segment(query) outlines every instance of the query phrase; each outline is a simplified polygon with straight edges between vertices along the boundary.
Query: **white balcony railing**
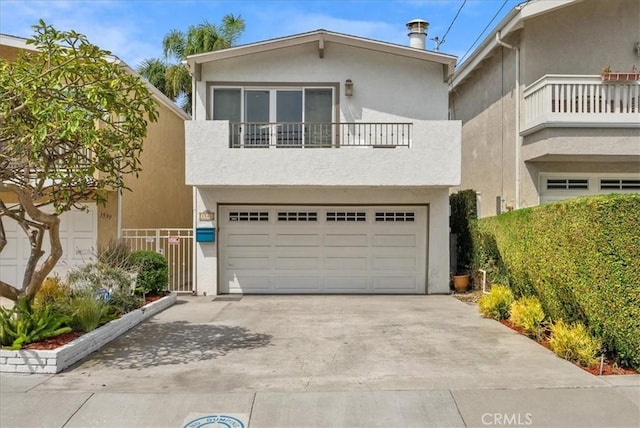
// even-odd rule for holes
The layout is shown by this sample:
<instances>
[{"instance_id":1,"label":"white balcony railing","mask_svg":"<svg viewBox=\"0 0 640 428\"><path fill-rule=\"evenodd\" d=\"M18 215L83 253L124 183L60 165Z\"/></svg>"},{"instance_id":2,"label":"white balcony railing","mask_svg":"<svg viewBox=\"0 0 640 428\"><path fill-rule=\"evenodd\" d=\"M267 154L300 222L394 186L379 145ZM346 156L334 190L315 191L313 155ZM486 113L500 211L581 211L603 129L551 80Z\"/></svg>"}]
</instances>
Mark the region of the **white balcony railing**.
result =
<instances>
[{"instance_id":1,"label":"white balcony railing","mask_svg":"<svg viewBox=\"0 0 640 428\"><path fill-rule=\"evenodd\" d=\"M546 127L640 127L640 114L638 109L640 100L640 81L621 82L617 81L602 81L600 76L546 75L524 89L524 123L520 133L525 135Z\"/></svg>"},{"instance_id":2,"label":"white balcony railing","mask_svg":"<svg viewBox=\"0 0 640 428\"><path fill-rule=\"evenodd\" d=\"M258 123L254 122L246 123L229 122L230 132L230 148L266 148L270 147L285 148L328 148L344 146L394 147L409 147L410 143L412 123L326 123L298 122Z\"/></svg>"}]
</instances>

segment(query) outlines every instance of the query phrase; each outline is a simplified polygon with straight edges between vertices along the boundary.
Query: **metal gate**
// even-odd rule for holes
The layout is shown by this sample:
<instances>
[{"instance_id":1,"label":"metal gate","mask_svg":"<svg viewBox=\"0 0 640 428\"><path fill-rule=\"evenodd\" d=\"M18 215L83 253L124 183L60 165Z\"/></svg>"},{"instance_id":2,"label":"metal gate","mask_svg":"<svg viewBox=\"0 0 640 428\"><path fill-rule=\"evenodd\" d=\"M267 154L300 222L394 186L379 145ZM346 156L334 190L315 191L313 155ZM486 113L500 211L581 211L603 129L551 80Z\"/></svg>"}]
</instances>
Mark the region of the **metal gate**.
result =
<instances>
[{"instance_id":1,"label":"metal gate","mask_svg":"<svg viewBox=\"0 0 640 428\"><path fill-rule=\"evenodd\" d=\"M154 251L164 255L167 260L168 266L168 287L170 291L179 292L192 292L194 283L193 278L193 230L184 228L180 229L122 229L122 238L132 251L143 250Z\"/></svg>"}]
</instances>

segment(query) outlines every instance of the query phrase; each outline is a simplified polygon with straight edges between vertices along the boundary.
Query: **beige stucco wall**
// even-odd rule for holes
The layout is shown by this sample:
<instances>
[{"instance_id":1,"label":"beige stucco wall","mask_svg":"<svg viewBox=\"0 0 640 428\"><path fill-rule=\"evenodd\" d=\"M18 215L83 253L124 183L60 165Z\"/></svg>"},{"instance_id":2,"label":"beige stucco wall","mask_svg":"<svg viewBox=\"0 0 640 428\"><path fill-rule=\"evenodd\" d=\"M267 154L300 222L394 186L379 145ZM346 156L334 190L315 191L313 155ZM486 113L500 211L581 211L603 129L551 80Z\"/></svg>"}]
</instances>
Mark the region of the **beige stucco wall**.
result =
<instances>
[{"instance_id":1,"label":"beige stucco wall","mask_svg":"<svg viewBox=\"0 0 640 428\"><path fill-rule=\"evenodd\" d=\"M14 61L17 57L19 51L20 50L14 47L4 45L0 45L0 59L2 59L10 61Z\"/></svg>"},{"instance_id":2,"label":"beige stucco wall","mask_svg":"<svg viewBox=\"0 0 640 428\"><path fill-rule=\"evenodd\" d=\"M525 86L530 84L545 74L599 74L603 67L610 65L613 71L629 71L633 65L640 69L640 59L634 51L635 44L640 41L640 0L585 0L572 5L531 19L525 22L523 42L523 82Z\"/></svg>"},{"instance_id":3,"label":"beige stucco wall","mask_svg":"<svg viewBox=\"0 0 640 428\"><path fill-rule=\"evenodd\" d=\"M568 128L547 128L521 138L516 133L515 95L515 50L497 46L488 58L461 83L450 92L452 118L462 120L462 184L451 191L469 188L481 192L481 216L496 215L496 197L502 195L505 209L511 206L525 207L539 204L538 186L541 172L566 173L577 171L588 173L622 173L637 174L639 129L593 128L586 122L584 127ZM634 64L640 69L640 60L633 48L640 39L640 3L636 0L585 0L563 8L526 20L522 29L508 35L505 41L520 48L520 91L546 74L598 75L602 67L610 65L613 70L628 71ZM519 176L519 198L516 202L516 147L520 147ZM524 116L524 101L520 96L520 122Z\"/></svg>"},{"instance_id":4,"label":"beige stucco wall","mask_svg":"<svg viewBox=\"0 0 640 428\"><path fill-rule=\"evenodd\" d=\"M496 53L483 64L481 73L475 73L466 81L450 94L450 107L453 119L462 120L462 170L460 186L450 189L454 192L459 190L470 189L480 192L481 200L480 208L482 216L496 215L496 197L502 197L506 204L515 202L515 148L516 142L514 113L515 103L515 54L511 49L499 48Z\"/></svg>"},{"instance_id":5,"label":"beige stucco wall","mask_svg":"<svg viewBox=\"0 0 640 428\"><path fill-rule=\"evenodd\" d=\"M140 159L143 169L137 178L131 177L126 178L126 184L132 191L123 191L122 202L122 228L186 228L192 226L192 218L193 194L191 188L185 185L185 142L184 119L162 104L157 103L159 115L157 122L150 123Z\"/></svg>"}]
</instances>

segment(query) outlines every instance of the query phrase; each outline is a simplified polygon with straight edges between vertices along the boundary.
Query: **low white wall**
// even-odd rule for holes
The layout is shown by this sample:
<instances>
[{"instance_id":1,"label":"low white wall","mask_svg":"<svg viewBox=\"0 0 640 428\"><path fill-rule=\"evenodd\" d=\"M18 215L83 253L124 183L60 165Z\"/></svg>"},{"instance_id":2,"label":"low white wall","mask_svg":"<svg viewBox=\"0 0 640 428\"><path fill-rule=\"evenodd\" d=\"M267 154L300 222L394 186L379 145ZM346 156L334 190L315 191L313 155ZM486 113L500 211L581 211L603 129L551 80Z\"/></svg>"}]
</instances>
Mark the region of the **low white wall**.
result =
<instances>
[{"instance_id":1,"label":"low white wall","mask_svg":"<svg viewBox=\"0 0 640 428\"><path fill-rule=\"evenodd\" d=\"M449 292L449 191L447 187L439 188L341 187L272 187L205 187L197 188L196 208L199 212L207 210L217 213L218 204L285 204L289 205L304 204L349 204L372 205L386 204L390 205L429 204L428 235L428 250L427 294L441 294ZM196 261L197 265L196 276L198 294L214 295L218 293L218 243L196 243ZM217 225L215 221L199 223L195 226L209 227Z\"/></svg>"},{"instance_id":2,"label":"low white wall","mask_svg":"<svg viewBox=\"0 0 640 428\"><path fill-rule=\"evenodd\" d=\"M177 294L172 294L129 313L98 328L61 347L51 350L0 350L0 372L19 373L57 373L92 353L140 323L174 304L177 299Z\"/></svg>"},{"instance_id":3,"label":"low white wall","mask_svg":"<svg viewBox=\"0 0 640 428\"><path fill-rule=\"evenodd\" d=\"M461 175L461 123L457 121L415 121L413 127L410 147L383 148L361 147L349 147L312 149L298 148L273 148L251 149L229 148L229 126L227 121L186 121L186 181L188 185L237 186L404 186L454 186L459 184Z\"/></svg>"}]
</instances>

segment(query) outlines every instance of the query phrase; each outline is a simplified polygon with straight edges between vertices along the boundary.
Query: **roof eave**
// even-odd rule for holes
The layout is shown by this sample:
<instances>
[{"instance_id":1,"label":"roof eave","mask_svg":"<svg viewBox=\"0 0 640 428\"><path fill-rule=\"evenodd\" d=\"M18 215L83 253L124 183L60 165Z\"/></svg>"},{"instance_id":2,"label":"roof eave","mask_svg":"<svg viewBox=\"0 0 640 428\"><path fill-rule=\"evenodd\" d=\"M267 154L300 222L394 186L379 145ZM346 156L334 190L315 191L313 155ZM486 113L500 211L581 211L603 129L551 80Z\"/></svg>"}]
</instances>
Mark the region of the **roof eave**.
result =
<instances>
[{"instance_id":1,"label":"roof eave","mask_svg":"<svg viewBox=\"0 0 640 428\"><path fill-rule=\"evenodd\" d=\"M188 57L186 61L190 69L196 64L238 57L310 43L322 43L329 42L351 46L413 58L424 60L441 64L453 70L457 59L455 56L449 55L373 40L321 30L317 31L239 46L217 51L193 55Z\"/></svg>"}]
</instances>

